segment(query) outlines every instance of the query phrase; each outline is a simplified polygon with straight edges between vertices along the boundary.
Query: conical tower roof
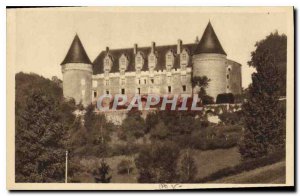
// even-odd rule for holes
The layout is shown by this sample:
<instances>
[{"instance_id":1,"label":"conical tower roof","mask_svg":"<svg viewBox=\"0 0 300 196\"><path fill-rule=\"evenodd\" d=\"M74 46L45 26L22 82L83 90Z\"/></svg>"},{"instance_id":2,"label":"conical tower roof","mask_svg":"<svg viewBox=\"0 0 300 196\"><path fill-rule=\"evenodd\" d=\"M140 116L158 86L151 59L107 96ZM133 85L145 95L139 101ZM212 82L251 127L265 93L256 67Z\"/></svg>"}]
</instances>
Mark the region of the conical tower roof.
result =
<instances>
[{"instance_id":1,"label":"conical tower roof","mask_svg":"<svg viewBox=\"0 0 300 196\"><path fill-rule=\"evenodd\" d=\"M87 55L85 50L77 34L76 35L65 58L61 64L62 65L69 63L80 63L91 64L91 62L88 56Z\"/></svg>"},{"instance_id":2,"label":"conical tower roof","mask_svg":"<svg viewBox=\"0 0 300 196\"><path fill-rule=\"evenodd\" d=\"M203 34L201 39L196 48L194 52L194 54L209 53L223 54L226 55L226 54L220 43L214 30L210 22L209 22Z\"/></svg>"}]
</instances>

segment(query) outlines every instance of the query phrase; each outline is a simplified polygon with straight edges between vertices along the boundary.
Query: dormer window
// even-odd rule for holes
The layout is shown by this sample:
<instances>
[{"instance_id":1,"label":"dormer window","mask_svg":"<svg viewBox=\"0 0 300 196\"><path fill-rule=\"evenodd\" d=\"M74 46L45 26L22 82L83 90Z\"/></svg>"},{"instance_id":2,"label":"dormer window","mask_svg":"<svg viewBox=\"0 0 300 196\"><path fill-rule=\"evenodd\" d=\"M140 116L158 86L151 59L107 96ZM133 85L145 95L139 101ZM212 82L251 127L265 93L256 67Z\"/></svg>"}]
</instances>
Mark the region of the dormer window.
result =
<instances>
[{"instance_id":1,"label":"dormer window","mask_svg":"<svg viewBox=\"0 0 300 196\"><path fill-rule=\"evenodd\" d=\"M181 69L185 69L187 67L189 58L188 52L185 48L180 55L180 63Z\"/></svg>"},{"instance_id":2,"label":"dormer window","mask_svg":"<svg viewBox=\"0 0 300 196\"><path fill-rule=\"evenodd\" d=\"M135 68L137 72L140 72L141 71L144 64L144 59L142 54L140 53L142 52L138 52L135 58Z\"/></svg>"},{"instance_id":3,"label":"dormer window","mask_svg":"<svg viewBox=\"0 0 300 196\"><path fill-rule=\"evenodd\" d=\"M111 60L110 56L107 55L104 59L104 73L109 73L111 69L112 65L112 58Z\"/></svg>"},{"instance_id":4,"label":"dormer window","mask_svg":"<svg viewBox=\"0 0 300 196\"><path fill-rule=\"evenodd\" d=\"M169 72L173 67L174 63L174 56L172 51L171 50L167 52L166 57L166 67Z\"/></svg>"},{"instance_id":5,"label":"dormer window","mask_svg":"<svg viewBox=\"0 0 300 196\"><path fill-rule=\"evenodd\" d=\"M122 73L124 73L127 68L128 64L128 59L127 58L123 53L119 60L119 71Z\"/></svg>"},{"instance_id":6,"label":"dormer window","mask_svg":"<svg viewBox=\"0 0 300 196\"><path fill-rule=\"evenodd\" d=\"M148 60L149 70L152 71L155 69L157 63L157 59L154 53L152 53L148 56Z\"/></svg>"}]
</instances>

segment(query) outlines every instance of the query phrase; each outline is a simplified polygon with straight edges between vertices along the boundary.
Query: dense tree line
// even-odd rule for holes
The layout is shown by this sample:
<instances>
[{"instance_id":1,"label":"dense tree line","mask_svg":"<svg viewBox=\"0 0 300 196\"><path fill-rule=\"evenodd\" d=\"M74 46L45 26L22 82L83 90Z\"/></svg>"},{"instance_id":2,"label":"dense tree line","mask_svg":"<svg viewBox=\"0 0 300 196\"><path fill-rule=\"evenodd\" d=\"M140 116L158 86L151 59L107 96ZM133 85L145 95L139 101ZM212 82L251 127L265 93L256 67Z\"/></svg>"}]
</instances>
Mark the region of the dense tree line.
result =
<instances>
[{"instance_id":1,"label":"dense tree line","mask_svg":"<svg viewBox=\"0 0 300 196\"><path fill-rule=\"evenodd\" d=\"M261 41L256 43L256 50L252 54L251 62L249 60L249 65L256 68L256 73L252 73L252 83L247 90L247 100L243 105L243 113L245 130L243 139L240 144L240 152L245 159L250 158L255 158L264 156L278 149L285 148L285 103L279 101L279 96L285 94L286 85L285 72L281 70L286 69L286 35L280 35L276 32L271 34Z\"/></svg>"},{"instance_id":2,"label":"dense tree line","mask_svg":"<svg viewBox=\"0 0 300 196\"><path fill-rule=\"evenodd\" d=\"M15 123L16 127L15 134L15 154L16 182L60 182L64 181L65 163L65 151L69 149L68 139L75 117L72 113L75 109L75 105L73 101L65 102L62 95L61 87L56 83L35 74L29 74L19 73L15 75L16 83L16 106L15 110L16 118ZM69 173L71 177L74 170L77 166L70 160L69 166L70 170Z\"/></svg>"}]
</instances>

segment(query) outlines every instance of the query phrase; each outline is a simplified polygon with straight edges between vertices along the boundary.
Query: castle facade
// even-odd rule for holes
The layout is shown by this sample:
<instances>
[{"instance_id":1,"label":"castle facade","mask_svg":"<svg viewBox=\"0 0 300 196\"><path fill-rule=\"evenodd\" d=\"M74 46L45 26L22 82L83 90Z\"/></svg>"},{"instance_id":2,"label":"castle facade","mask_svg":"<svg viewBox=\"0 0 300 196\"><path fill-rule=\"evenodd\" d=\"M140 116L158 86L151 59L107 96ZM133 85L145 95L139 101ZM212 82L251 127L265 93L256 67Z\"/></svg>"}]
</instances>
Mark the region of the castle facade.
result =
<instances>
[{"instance_id":1,"label":"castle facade","mask_svg":"<svg viewBox=\"0 0 300 196\"><path fill-rule=\"evenodd\" d=\"M203 76L207 76L210 80L206 93L216 99L217 95L225 93L241 94L241 64L227 58L227 54L222 47L210 22L209 22L200 40L190 44L183 44L181 40L177 40L177 44L171 45L157 46L153 41L150 47L139 47L135 43L133 48L117 49L109 49L107 46L106 50L101 52L95 60L91 62L77 34L76 35L66 56L61 65L63 76L63 90L64 96L74 98L77 103L81 102L85 106L89 104L99 96L105 94L125 94L129 96L137 94L145 95L150 94L169 95L180 94L193 94L195 90L193 90L191 81L192 77Z\"/></svg>"}]
</instances>

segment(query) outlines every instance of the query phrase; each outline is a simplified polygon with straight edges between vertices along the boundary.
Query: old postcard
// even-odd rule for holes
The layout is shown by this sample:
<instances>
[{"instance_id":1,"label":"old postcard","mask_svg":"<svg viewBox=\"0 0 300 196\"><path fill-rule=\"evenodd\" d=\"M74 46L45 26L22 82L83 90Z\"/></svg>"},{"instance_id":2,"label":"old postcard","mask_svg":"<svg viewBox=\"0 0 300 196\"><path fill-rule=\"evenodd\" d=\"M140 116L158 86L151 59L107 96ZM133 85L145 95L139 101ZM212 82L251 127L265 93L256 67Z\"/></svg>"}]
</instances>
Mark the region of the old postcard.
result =
<instances>
[{"instance_id":1,"label":"old postcard","mask_svg":"<svg viewBox=\"0 0 300 196\"><path fill-rule=\"evenodd\" d=\"M265 187L294 187L294 34L293 7L83 7L51 8L7 8L7 189L12 190L152 190Z\"/></svg>"}]
</instances>

